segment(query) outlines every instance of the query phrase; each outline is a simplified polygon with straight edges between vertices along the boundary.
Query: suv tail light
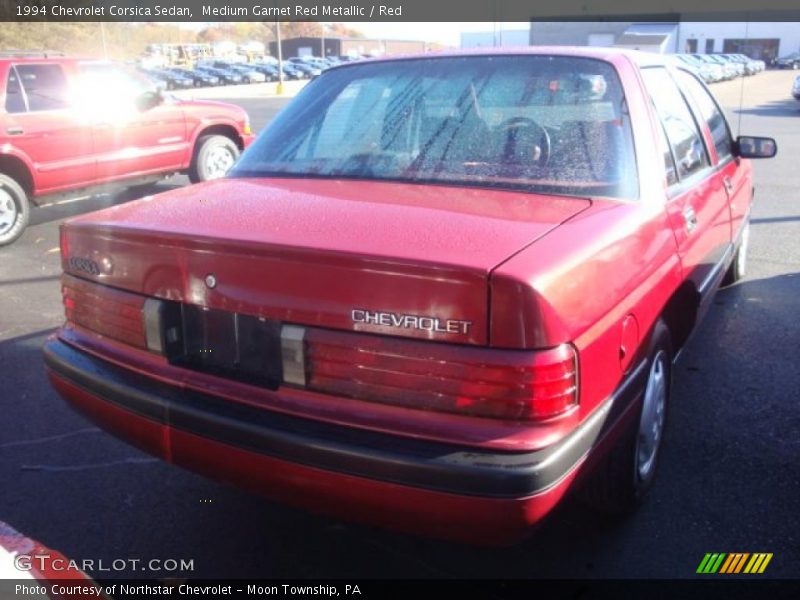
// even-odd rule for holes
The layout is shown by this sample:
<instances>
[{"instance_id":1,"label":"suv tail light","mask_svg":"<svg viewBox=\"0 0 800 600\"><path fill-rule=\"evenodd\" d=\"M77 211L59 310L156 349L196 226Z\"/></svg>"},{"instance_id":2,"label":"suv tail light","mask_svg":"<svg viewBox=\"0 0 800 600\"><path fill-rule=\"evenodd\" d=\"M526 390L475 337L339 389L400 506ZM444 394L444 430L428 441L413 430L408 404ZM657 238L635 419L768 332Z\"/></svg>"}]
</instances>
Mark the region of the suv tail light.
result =
<instances>
[{"instance_id":1,"label":"suv tail light","mask_svg":"<svg viewBox=\"0 0 800 600\"><path fill-rule=\"evenodd\" d=\"M575 349L569 344L537 351L492 349L304 327L170 302L125 292L65 275L62 288L68 321L112 339L165 356L173 364L269 387L289 385L323 393L419 409L506 420L540 420L562 415L578 404L578 367Z\"/></svg>"}]
</instances>

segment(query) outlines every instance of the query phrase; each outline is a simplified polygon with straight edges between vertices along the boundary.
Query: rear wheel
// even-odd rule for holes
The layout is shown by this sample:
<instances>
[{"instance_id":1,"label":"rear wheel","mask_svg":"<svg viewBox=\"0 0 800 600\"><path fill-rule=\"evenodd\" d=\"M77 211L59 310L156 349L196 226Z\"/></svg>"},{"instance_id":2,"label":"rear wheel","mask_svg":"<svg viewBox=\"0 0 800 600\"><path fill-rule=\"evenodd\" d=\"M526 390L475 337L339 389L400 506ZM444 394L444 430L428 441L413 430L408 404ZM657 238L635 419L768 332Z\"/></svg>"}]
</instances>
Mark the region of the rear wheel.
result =
<instances>
[{"instance_id":1,"label":"rear wheel","mask_svg":"<svg viewBox=\"0 0 800 600\"><path fill-rule=\"evenodd\" d=\"M745 277L747 264L747 254L749 246L750 224L746 222L743 229L740 243L733 260L724 277L722 283L723 287L736 283Z\"/></svg>"},{"instance_id":2,"label":"rear wheel","mask_svg":"<svg viewBox=\"0 0 800 600\"><path fill-rule=\"evenodd\" d=\"M660 455L664 434L671 387L672 351L669 330L660 319L656 324L651 339L647 365L648 372L646 385L635 420L615 446L591 474L581 490L583 499L593 507L602 511L617 514L631 513L640 505L653 484Z\"/></svg>"},{"instance_id":3,"label":"rear wheel","mask_svg":"<svg viewBox=\"0 0 800 600\"><path fill-rule=\"evenodd\" d=\"M30 219L30 205L27 194L23 188L13 178L0 173L0 246L10 244L22 235Z\"/></svg>"},{"instance_id":4,"label":"rear wheel","mask_svg":"<svg viewBox=\"0 0 800 600\"><path fill-rule=\"evenodd\" d=\"M239 155L239 148L231 139L223 135L210 135L201 137L197 142L194 157L189 170L189 178L194 183L220 178L226 175L235 162Z\"/></svg>"}]
</instances>

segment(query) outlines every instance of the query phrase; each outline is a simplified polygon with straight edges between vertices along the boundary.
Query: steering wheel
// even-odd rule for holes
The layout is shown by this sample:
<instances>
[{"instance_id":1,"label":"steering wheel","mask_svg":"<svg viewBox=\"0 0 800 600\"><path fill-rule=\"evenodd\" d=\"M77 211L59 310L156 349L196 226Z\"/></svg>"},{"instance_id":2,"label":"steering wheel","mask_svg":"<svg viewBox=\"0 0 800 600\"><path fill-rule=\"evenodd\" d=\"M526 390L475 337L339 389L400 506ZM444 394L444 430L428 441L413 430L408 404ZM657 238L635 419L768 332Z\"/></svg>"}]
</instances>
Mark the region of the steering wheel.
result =
<instances>
[{"instance_id":1,"label":"steering wheel","mask_svg":"<svg viewBox=\"0 0 800 600\"><path fill-rule=\"evenodd\" d=\"M500 124L497 128L502 146L501 156L505 162L517 165L535 164L540 167L546 166L549 162L552 150L550 135L544 127L527 117L513 117Z\"/></svg>"}]
</instances>

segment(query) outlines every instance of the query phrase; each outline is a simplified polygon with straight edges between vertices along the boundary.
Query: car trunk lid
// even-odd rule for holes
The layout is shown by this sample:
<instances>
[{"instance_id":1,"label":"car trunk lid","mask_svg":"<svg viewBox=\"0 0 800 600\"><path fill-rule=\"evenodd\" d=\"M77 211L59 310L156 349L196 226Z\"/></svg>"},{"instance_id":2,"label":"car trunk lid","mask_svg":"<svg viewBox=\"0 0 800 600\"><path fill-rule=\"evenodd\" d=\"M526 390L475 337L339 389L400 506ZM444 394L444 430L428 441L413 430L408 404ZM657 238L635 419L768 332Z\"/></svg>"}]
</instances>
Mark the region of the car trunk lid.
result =
<instances>
[{"instance_id":1,"label":"car trunk lid","mask_svg":"<svg viewBox=\"0 0 800 600\"><path fill-rule=\"evenodd\" d=\"M74 219L63 227L64 269L71 274L144 295L283 322L470 344L488 344L489 276L494 267L592 204L589 200L527 193L446 186L322 179L224 179L172 191Z\"/></svg>"}]
</instances>

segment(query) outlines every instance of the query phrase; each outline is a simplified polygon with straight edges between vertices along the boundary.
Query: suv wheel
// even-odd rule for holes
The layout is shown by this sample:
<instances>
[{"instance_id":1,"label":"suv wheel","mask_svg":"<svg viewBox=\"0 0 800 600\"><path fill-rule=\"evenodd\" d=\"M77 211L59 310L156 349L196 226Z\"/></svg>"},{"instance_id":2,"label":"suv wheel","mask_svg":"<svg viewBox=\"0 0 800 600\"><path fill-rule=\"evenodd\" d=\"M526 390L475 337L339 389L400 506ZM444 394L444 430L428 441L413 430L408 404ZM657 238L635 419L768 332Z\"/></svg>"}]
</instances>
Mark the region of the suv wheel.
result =
<instances>
[{"instance_id":1,"label":"suv wheel","mask_svg":"<svg viewBox=\"0 0 800 600\"><path fill-rule=\"evenodd\" d=\"M30 206L26 192L15 180L0 173L0 246L12 243L21 235L27 226L30 216Z\"/></svg>"},{"instance_id":2,"label":"suv wheel","mask_svg":"<svg viewBox=\"0 0 800 600\"><path fill-rule=\"evenodd\" d=\"M239 155L239 147L229 138L222 135L210 135L201 137L197 142L194 158L189 170L189 178L194 183L220 178L226 175L235 162Z\"/></svg>"},{"instance_id":3,"label":"suv wheel","mask_svg":"<svg viewBox=\"0 0 800 600\"><path fill-rule=\"evenodd\" d=\"M647 365L647 381L635 420L622 437L590 475L580 491L583 499L594 508L611 514L627 514L633 512L640 505L653 484L663 441L671 388L672 350L669 331L663 321L659 320L655 325L651 339Z\"/></svg>"}]
</instances>

